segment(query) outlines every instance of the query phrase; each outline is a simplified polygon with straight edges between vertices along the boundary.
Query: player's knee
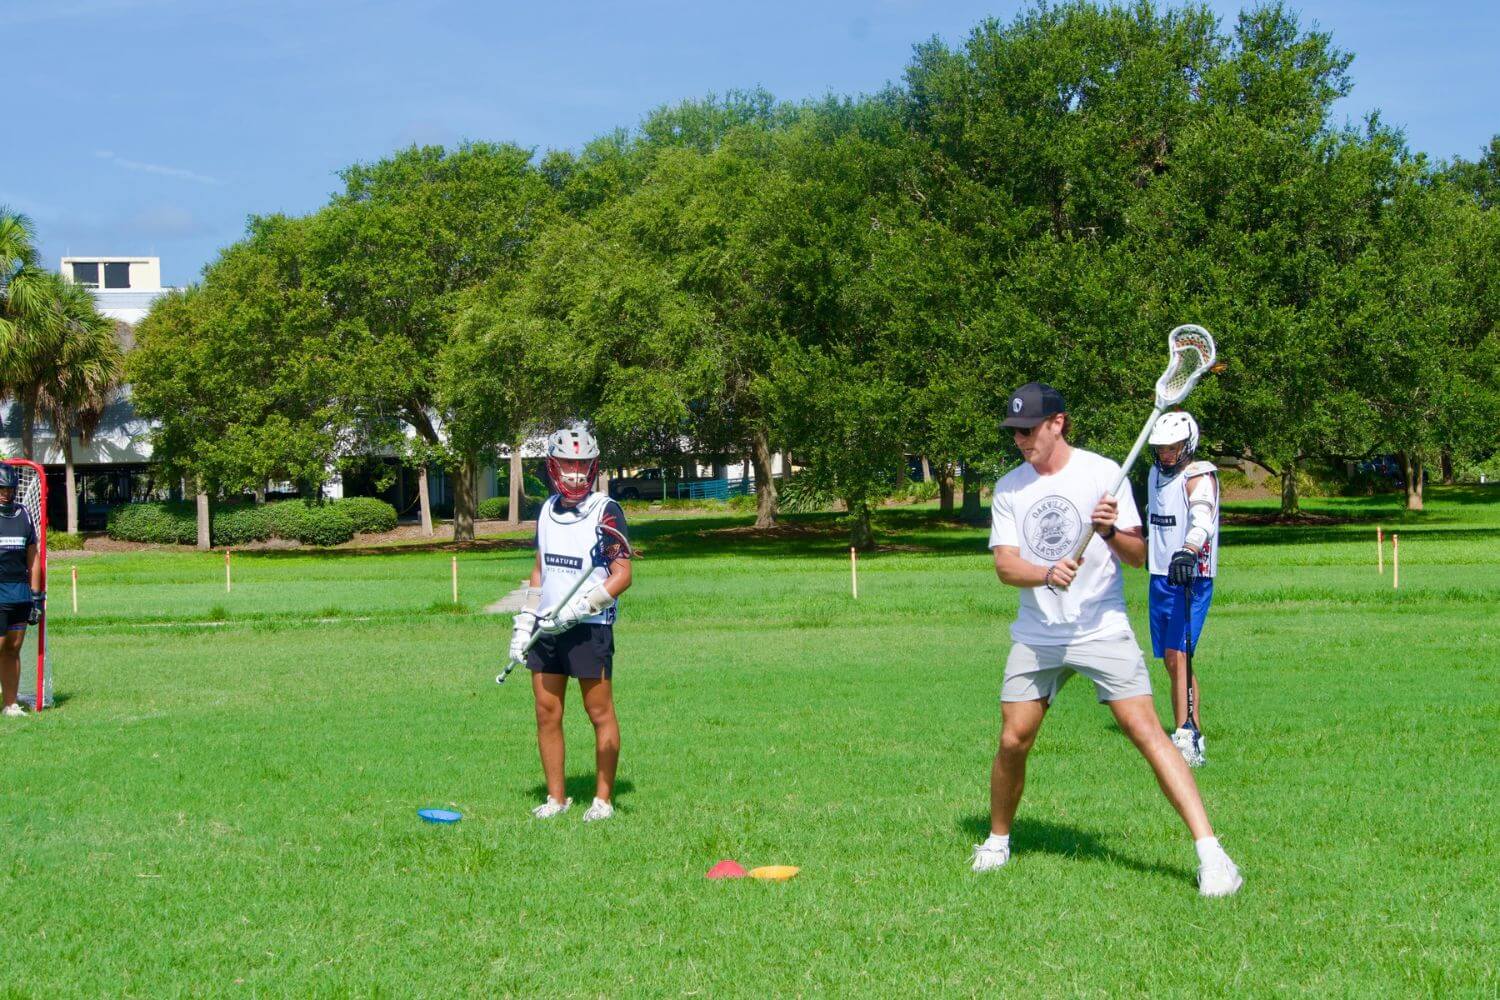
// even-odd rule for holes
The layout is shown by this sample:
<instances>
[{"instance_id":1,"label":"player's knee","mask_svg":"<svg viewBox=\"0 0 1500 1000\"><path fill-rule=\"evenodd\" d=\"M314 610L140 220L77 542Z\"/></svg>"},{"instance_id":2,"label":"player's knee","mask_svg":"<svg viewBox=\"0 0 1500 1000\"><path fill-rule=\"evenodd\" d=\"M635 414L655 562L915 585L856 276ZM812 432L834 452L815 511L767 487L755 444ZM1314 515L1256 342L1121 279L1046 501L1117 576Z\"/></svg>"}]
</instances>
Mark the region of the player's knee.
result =
<instances>
[{"instance_id":1,"label":"player's knee","mask_svg":"<svg viewBox=\"0 0 1500 1000\"><path fill-rule=\"evenodd\" d=\"M1025 730L1018 728L1007 728L1002 731L1000 739L1000 750L1002 754L1013 755L1029 753L1036 740L1037 733L1035 729Z\"/></svg>"},{"instance_id":2,"label":"player's knee","mask_svg":"<svg viewBox=\"0 0 1500 1000\"><path fill-rule=\"evenodd\" d=\"M617 723L613 703L604 703L606 704L588 706L588 713L591 721L596 729L613 726Z\"/></svg>"},{"instance_id":3,"label":"player's knee","mask_svg":"<svg viewBox=\"0 0 1500 1000\"><path fill-rule=\"evenodd\" d=\"M539 727L556 727L561 725L563 713L563 705L557 701L544 701L538 700L535 707L536 719Z\"/></svg>"}]
</instances>

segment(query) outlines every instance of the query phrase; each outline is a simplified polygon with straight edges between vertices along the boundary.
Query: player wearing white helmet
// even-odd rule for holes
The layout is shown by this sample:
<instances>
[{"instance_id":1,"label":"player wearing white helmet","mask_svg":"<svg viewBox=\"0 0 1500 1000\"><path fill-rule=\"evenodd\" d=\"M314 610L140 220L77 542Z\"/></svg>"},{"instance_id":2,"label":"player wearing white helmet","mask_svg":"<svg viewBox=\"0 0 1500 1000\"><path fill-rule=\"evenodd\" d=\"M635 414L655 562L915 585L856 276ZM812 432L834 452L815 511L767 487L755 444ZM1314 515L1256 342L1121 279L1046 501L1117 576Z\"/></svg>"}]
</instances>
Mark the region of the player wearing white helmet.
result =
<instances>
[{"instance_id":1,"label":"player wearing white helmet","mask_svg":"<svg viewBox=\"0 0 1500 1000\"><path fill-rule=\"evenodd\" d=\"M547 471L556 492L544 503L538 517L536 542L537 554L522 610L516 615L511 646L511 659L525 662L532 674L540 753L547 789L547 800L532 812L545 820L566 811L571 804L565 788L565 746L562 725L564 702L569 678L577 678L596 737L596 795L584 818L585 822L613 817L612 795L620 748L619 728L612 697L613 627L617 598L633 581L629 558L594 560L601 525L625 535L625 516L619 504L593 489L599 466L599 445L583 425L560 429L547 440ZM579 573L592 574L566 603L558 606L579 581ZM536 629L544 634L526 653L526 645Z\"/></svg>"},{"instance_id":2,"label":"player wearing white helmet","mask_svg":"<svg viewBox=\"0 0 1500 1000\"><path fill-rule=\"evenodd\" d=\"M1192 653L1201 634L1211 604L1218 553L1219 492L1216 467L1211 462L1194 460L1200 432L1192 415L1180 411L1163 414L1154 425L1147 441L1157 455L1148 481L1149 563L1149 614L1154 655L1164 660L1170 679L1175 725L1172 740L1189 764L1199 766L1206 762L1206 747L1200 724L1198 686L1192 671Z\"/></svg>"}]
</instances>

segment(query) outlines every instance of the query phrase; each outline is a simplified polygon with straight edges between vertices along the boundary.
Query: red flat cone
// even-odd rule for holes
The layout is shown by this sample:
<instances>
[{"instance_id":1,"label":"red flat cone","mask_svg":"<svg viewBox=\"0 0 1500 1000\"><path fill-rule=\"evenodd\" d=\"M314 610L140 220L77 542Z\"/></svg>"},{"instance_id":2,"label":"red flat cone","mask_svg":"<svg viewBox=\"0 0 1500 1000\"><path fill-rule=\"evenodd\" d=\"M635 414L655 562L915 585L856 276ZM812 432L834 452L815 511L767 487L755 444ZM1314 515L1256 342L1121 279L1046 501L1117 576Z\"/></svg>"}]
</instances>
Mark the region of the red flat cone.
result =
<instances>
[{"instance_id":1,"label":"red flat cone","mask_svg":"<svg viewBox=\"0 0 1500 1000\"><path fill-rule=\"evenodd\" d=\"M748 876L746 871L737 861L725 859L719 862L708 871L705 877L710 879L741 878Z\"/></svg>"}]
</instances>

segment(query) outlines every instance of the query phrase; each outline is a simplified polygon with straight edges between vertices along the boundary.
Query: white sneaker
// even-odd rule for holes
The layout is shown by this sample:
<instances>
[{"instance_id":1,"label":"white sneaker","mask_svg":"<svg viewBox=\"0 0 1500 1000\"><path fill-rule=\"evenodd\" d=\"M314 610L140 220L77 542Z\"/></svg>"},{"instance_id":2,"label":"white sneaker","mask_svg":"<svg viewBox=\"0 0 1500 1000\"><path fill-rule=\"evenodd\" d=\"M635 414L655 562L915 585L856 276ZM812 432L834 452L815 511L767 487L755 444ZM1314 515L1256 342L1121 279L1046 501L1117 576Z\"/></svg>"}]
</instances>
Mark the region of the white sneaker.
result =
<instances>
[{"instance_id":1,"label":"white sneaker","mask_svg":"<svg viewBox=\"0 0 1500 1000\"><path fill-rule=\"evenodd\" d=\"M569 810L573 799L569 798L560 803L549 795L546 801L532 810L532 815L539 819L549 819Z\"/></svg>"},{"instance_id":2,"label":"white sneaker","mask_svg":"<svg viewBox=\"0 0 1500 1000\"><path fill-rule=\"evenodd\" d=\"M609 819L615 814L612 804L608 801L595 797L591 805L583 816L583 822L590 822Z\"/></svg>"},{"instance_id":3,"label":"white sneaker","mask_svg":"<svg viewBox=\"0 0 1500 1000\"><path fill-rule=\"evenodd\" d=\"M1008 843L1004 845L996 845L988 840L984 843L975 845L973 858L971 867L974 872L982 872L1005 866L1010 856L1010 847Z\"/></svg>"},{"instance_id":4,"label":"white sneaker","mask_svg":"<svg viewBox=\"0 0 1500 1000\"><path fill-rule=\"evenodd\" d=\"M1236 866L1226 854L1221 852L1217 858L1204 863L1198 869L1199 894L1206 897L1221 897L1234 894L1242 887L1243 880Z\"/></svg>"},{"instance_id":5,"label":"white sneaker","mask_svg":"<svg viewBox=\"0 0 1500 1000\"><path fill-rule=\"evenodd\" d=\"M28 714L22 706L17 702L0 709L0 715L7 717L24 717Z\"/></svg>"},{"instance_id":6,"label":"white sneaker","mask_svg":"<svg viewBox=\"0 0 1500 1000\"><path fill-rule=\"evenodd\" d=\"M1171 734L1171 741L1190 767L1197 767L1202 765L1205 761L1202 750L1203 744L1203 735L1188 727L1184 726L1179 728Z\"/></svg>"}]
</instances>

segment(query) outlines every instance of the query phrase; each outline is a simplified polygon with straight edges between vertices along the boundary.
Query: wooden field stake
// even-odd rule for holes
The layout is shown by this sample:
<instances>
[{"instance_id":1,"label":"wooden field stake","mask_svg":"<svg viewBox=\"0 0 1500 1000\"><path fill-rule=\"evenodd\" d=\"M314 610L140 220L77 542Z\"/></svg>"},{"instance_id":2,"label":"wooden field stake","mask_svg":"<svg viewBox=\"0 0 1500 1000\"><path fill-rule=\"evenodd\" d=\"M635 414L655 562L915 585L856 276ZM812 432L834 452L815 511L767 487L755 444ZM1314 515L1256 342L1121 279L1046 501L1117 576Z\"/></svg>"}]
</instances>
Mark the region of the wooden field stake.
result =
<instances>
[{"instance_id":1,"label":"wooden field stake","mask_svg":"<svg viewBox=\"0 0 1500 1000\"><path fill-rule=\"evenodd\" d=\"M1383 528L1377 525L1377 560L1378 572L1383 575Z\"/></svg>"},{"instance_id":2,"label":"wooden field stake","mask_svg":"<svg viewBox=\"0 0 1500 1000\"><path fill-rule=\"evenodd\" d=\"M451 562L452 598L455 605L459 603L458 572L457 557L453 556Z\"/></svg>"},{"instance_id":3,"label":"wooden field stake","mask_svg":"<svg viewBox=\"0 0 1500 1000\"><path fill-rule=\"evenodd\" d=\"M231 549L226 548L225 553L226 593L232 592Z\"/></svg>"},{"instance_id":4,"label":"wooden field stake","mask_svg":"<svg viewBox=\"0 0 1500 1000\"><path fill-rule=\"evenodd\" d=\"M78 596L77 569L76 565L71 568L71 586L72 608L73 613L77 615L78 609Z\"/></svg>"},{"instance_id":5,"label":"wooden field stake","mask_svg":"<svg viewBox=\"0 0 1500 1000\"><path fill-rule=\"evenodd\" d=\"M1399 588L1399 535L1394 532L1392 536L1393 556L1393 589Z\"/></svg>"},{"instance_id":6,"label":"wooden field stake","mask_svg":"<svg viewBox=\"0 0 1500 1000\"><path fill-rule=\"evenodd\" d=\"M857 572L857 549L851 546L850 550L851 564L851 592L854 599L858 599Z\"/></svg>"}]
</instances>

